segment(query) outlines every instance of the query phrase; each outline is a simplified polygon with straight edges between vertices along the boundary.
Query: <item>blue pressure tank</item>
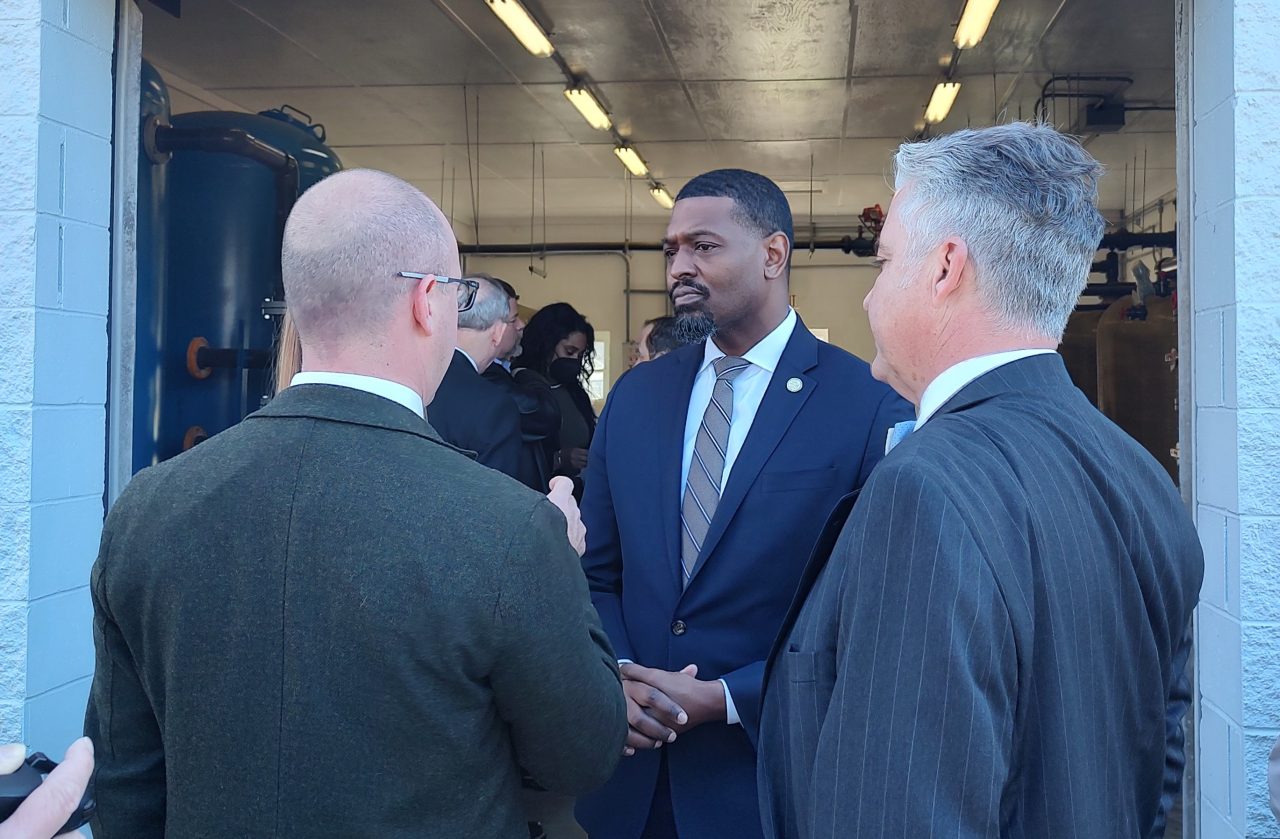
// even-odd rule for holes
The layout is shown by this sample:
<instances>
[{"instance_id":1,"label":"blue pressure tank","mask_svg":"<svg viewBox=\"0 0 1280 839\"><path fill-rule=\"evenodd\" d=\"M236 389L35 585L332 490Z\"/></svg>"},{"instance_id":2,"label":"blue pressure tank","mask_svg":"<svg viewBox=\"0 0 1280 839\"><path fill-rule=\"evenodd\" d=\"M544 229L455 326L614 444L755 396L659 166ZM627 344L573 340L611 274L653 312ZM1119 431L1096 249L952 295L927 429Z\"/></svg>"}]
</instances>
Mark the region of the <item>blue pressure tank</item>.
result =
<instances>
[{"instance_id":1,"label":"blue pressure tank","mask_svg":"<svg viewBox=\"0 0 1280 839\"><path fill-rule=\"evenodd\" d=\"M159 314L159 328L144 334L140 318L137 381L154 374L154 387L135 401L134 468L139 469L168 458L233 425L261 406L270 389L270 362L283 301L280 273L280 252L283 223L298 194L342 166L336 155L324 143L323 127L281 109L260 113L202 112L176 115L171 126L157 126L148 144L162 161L166 188L161 198L165 220L165 264L156 289L143 289L140 271L139 298L153 294ZM153 371L140 369L148 360Z\"/></svg>"},{"instance_id":2,"label":"blue pressure tank","mask_svg":"<svg viewBox=\"0 0 1280 839\"><path fill-rule=\"evenodd\" d=\"M136 230L136 330L134 366L132 450L134 471L154 462L161 392L159 349L163 344L162 336L167 248L167 168L158 162L156 153L147 147L152 125L170 123L170 98L166 84L152 65L144 60L141 69L141 98Z\"/></svg>"}]
</instances>

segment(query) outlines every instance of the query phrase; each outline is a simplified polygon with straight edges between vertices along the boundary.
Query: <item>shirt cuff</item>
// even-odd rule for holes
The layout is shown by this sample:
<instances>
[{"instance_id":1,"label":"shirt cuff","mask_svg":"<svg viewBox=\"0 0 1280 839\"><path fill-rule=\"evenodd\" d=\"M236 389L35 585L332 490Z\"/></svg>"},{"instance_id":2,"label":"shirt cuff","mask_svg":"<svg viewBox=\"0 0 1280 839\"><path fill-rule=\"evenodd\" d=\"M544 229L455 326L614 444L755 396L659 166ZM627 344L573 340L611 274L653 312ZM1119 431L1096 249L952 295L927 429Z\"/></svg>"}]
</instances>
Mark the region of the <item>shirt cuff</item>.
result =
<instances>
[{"instance_id":1,"label":"shirt cuff","mask_svg":"<svg viewBox=\"0 0 1280 839\"><path fill-rule=\"evenodd\" d=\"M726 722L730 725L740 725L741 721L732 697L728 684L724 679L719 679L724 689L726 709Z\"/></svg>"}]
</instances>

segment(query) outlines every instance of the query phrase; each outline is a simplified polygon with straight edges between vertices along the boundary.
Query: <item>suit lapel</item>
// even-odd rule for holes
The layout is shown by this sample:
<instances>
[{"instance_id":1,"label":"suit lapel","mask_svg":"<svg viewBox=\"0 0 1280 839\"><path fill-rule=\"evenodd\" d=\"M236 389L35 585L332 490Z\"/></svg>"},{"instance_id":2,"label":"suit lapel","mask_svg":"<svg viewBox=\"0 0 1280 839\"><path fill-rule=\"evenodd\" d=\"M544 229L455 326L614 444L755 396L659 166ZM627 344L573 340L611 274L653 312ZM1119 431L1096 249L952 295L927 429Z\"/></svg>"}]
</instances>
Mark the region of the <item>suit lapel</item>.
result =
<instances>
[{"instance_id":1,"label":"suit lapel","mask_svg":"<svg viewBox=\"0 0 1280 839\"><path fill-rule=\"evenodd\" d=\"M660 479L658 498L662 517L662 529L665 534L667 566L677 592L683 587L682 580L680 513L682 498L681 474L683 466L684 437L691 391L699 368L704 358L704 344L677 354L678 366L668 380L670 386L669 397L655 399L651 407L657 413L658 443Z\"/></svg>"},{"instance_id":2,"label":"suit lapel","mask_svg":"<svg viewBox=\"0 0 1280 839\"><path fill-rule=\"evenodd\" d=\"M805 374L817 365L817 340L797 317L796 326L773 374L747 436L732 468L693 572L694 578L711 555L760 473L816 386L816 380ZM794 391L788 384L793 379L799 379L800 388Z\"/></svg>"}]
</instances>

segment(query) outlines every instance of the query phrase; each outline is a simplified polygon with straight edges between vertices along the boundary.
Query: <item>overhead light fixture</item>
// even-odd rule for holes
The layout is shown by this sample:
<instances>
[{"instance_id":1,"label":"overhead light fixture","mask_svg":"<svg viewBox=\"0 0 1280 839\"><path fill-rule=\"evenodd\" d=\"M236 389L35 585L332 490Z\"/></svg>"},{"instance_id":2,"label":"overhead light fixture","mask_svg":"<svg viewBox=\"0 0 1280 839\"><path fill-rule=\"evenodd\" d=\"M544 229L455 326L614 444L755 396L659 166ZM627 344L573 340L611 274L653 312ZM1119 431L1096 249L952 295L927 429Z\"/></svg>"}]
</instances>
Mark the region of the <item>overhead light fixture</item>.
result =
<instances>
[{"instance_id":1,"label":"overhead light fixture","mask_svg":"<svg viewBox=\"0 0 1280 839\"><path fill-rule=\"evenodd\" d=\"M655 185L650 190L651 195L657 203L665 209L669 210L673 208L675 201L663 185Z\"/></svg>"},{"instance_id":2,"label":"overhead light fixture","mask_svg":"<svg viewBox=\"0 0 1280 839\"><path fill-rule=\"evenodd\" d=\"M925 113L925 121L930 124L937 124L946 119L958 95L961 84L957 82L944 82L938 84L930 100Z\"/></svg>"},{"instance_id":3,"label":"overhead light fixture","mask_svg":"<svg viewBox=\"0 0 1280 839\"><path fill-rule=\"evenodd\" d=\"M568 88L563 92L566 97L592 127L598 130L609 130L612 126L609 116L592 93L585 87L580 86Z\"/></svg>"},{"instance_id":4,"label":"overhead light fixture","mask_svg":"<svg viewBox=\"0 0 1280 839\"><path fill-rule=\"evenodd\" d=\"M965 7L955 33L954 42L959 49L966 49L976 46L982 39L986 33L1000 0L967 0Z\"/></svg>"},{"instance_id":5,"label":"overhead light fixture","mask_svg":"<svg viewBox=\"0 0 1280 839\"><path fill-rule=\"evenodd\" d=\"M551 56L555 50L542 28L522 5L518 0L486 0L487 5L529 52L535 56L545 58Z\"/></svg>"},{"instance_id":6,"label":"overhead light fixture","mask_svg":"<svg viewBox=\"0 0 1280 839\"><path fill-rule=\"evenodd\" d=\"M648 175L648 169L646 165L634 148L624 145L619 145L614 148L614 153L634 177L642 178Z\"/></svg>"}]
</instances>

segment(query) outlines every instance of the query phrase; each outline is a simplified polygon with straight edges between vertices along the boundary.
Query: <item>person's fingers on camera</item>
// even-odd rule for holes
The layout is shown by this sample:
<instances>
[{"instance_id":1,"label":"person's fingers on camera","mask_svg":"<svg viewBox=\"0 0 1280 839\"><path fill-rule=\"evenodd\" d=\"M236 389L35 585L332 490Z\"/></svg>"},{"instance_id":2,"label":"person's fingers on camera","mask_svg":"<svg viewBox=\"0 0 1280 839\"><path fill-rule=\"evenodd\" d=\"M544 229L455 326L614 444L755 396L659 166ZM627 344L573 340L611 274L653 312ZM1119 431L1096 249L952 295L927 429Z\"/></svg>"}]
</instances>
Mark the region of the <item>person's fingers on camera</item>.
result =
<instances>
[{"instance_id":1,"label":"person's fingers on camera","mask_svg":"<svg viewBox=\"0 0 1280 839\"><path fill-rule=\"evenodd\" d=\"M62 762L7 820L0 824L0 839L46 839L55 835L77 809L92 775L94 766L92 742L87 738L81 738L71 745Z\"/></svg>"},{"instance_id":2,"label":"person's fingers on camera","mask_svg":"<svg viewBox=\"0 0 1280 839\"><path fill-rule=\"evenodd\" d=\"M18 770L22 765L26 756L26 747L22 744L9 744L0 747L0 775L10 774Z\"/></svg>"}]
</instances>

